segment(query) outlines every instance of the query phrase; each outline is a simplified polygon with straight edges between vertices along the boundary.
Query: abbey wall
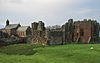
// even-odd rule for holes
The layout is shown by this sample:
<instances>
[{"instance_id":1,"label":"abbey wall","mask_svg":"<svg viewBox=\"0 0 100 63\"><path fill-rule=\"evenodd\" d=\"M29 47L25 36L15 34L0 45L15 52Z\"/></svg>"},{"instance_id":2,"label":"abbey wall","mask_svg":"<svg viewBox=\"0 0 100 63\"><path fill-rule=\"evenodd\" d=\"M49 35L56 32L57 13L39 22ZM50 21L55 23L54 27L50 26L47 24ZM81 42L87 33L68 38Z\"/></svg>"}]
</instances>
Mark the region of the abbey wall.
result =
<instances>
[{"instance_id":1,"label":"abbey wall","mask_svg":"<svg viewBox=\"0 0 100 63\"><path fill-rule=\"evenodd\" d=\"M32 31L33 35L33 39L35 40L32 40L32 43L38 43L36 44L40 43L39 44L43 43L41 44L45 43L43 44L54 45L60 44L75 43L97 43L99 42L99 38L98 40L99 36L100 26L98 22L95 20L88 19L90 20L85 19L81 21L73 21L73 19L69 19L68 22L67 22L64 24L59 28L54 27L54 29L49 28L45 28L45 26L41 26L44 25L45 24L41 22L41 25L38 23L36 23L34 22L32 26L33 28L32 27L33 33Z\"/></svg>"},{"instance_id":2,"label":"abbey wall","mask_svg":"<svg viewBox=\"0 0 100 63\"><path fill-rule=\"evenodd\" d=\"M57 29L53 30L47 30L47 35L46 33L48 41L48 45L55 45L56 44L57 45L62 44L62 38L63 34L61 29L59 30L55 30Z\"/></svg>"}]
</instances>

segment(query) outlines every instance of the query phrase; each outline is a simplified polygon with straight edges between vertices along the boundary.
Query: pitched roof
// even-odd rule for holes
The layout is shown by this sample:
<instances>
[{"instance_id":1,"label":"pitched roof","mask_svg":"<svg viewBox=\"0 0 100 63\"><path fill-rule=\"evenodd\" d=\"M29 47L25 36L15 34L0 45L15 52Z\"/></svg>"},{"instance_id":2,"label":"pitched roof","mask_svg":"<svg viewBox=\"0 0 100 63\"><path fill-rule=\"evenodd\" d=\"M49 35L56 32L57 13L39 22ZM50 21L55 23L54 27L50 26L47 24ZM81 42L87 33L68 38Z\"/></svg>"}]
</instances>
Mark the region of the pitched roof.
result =
<instances>
[{"instance_id":1,"label":"pitched roof","mask_svg":"<svg viewBox=\"0 0 100 63\"><path fill-rule=\"evenodd\" d=\"M6 29L12 29L16 28L21 24L9 24L9 25L4 28Z\"/></svg>"},{"instance_id":2,"label":"pitched roof","mask_svg":"<svg viewBox=\"0 0 100 63\"><path fill-rule=\"evenodd\" d=\"M18 28L17 31L25 31L30 27L28 26L22 26Z\"/></svg>"}]
</instances>

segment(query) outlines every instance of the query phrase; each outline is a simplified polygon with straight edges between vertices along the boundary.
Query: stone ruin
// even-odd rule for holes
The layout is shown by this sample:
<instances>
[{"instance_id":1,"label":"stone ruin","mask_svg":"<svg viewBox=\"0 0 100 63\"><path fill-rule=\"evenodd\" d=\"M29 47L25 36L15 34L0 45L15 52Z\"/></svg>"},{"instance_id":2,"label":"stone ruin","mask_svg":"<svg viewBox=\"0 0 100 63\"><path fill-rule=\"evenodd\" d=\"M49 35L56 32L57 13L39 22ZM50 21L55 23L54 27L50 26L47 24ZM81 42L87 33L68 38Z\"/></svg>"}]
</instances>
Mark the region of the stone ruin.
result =
<instances>
[{"instance_id":1,"label":"stone ruin","mask_svg":"<svg viewBox=\"0 0 100 63\"><path fill-rule=\"evenodd\" d=\"M47 44L47 38L45 37L46 35L46 31L44 23L41 21L37 22L39 23L36 22L32 23L32 31L31 44Z\"/></svg>"},{"instance_id":2,"label":"stone ruin","mask_svg":"<svg viewBox=\"0 0 100 63\"><path fill-rule=\"evenodd\" d=\"M90 20L85 19L81 21L73 21L73 19L69 19L68 22L67 22L59 28L45 28L45 26L43 22L41 21L32 23L32 37L31 44L43 44L48 45L46 44L51 45L60 44L75 43L98 43L99 41L99 34L100 28L99 23L95 20L93 20L89 19Z\"/></svg>"},{"instance_id":3,"label":"stone ruin","mask_svg":"<svg viewBox=\"0 0 100 63\"><path fill-rule=\"evenodd\" d=\"M2 37L2 41L0 38L0 43L0 44L4 44L12 42L16 43L16 42L18 43L24 42L25 43L27 42L31 44L35 44L50 45L57 45L61 44L74 43L99 43L99 37L100 27L99 23L95 20L88 19L90 20L85 19L81 21L73 21L73 19L69 19L68 22L67 22L61 26L57 25L53 26L50 26L46 28L44 23L41 21L37 22L33 22L31 25L32 29L31 27L31 33L32 35L26 37L20 38L15 37L14 39L12 38L7 38L6 37L8 36L0 31L0 37L1 39ZM7 39L3 39L5 38L6 38ZM10 43L12 44L14 43ZM16 38L16 41L15 40Z\"/></svg>"},{"instance_id":4,"label":"stone ruin","mask_svg":"<svg viewBox=\"0 0 100 63\"><path fill-rule=\"evenodd\" d=\"M73 23L73 19L69 19L67 23L62 26L63 32L63 38L64 36L63 41L65 42L69 42L67 43L71 42L82 43L97 43L98 41L100 28L99 23L95 20L88 19L90 20L85 19L81 21L74 21Z\"/></svg>"}]
</instances>

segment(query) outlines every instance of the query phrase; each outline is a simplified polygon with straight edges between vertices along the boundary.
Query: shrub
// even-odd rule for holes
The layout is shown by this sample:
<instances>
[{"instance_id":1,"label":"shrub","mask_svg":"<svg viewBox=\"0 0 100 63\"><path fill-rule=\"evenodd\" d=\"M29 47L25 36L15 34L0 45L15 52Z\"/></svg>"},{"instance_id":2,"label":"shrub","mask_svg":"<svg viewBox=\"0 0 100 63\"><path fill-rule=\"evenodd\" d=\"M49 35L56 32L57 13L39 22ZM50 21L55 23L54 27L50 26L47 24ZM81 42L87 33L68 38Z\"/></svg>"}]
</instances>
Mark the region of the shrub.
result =
<instances>
[{"instance_id":1,"label":"shrub","mask_svg":"<svg viewBox=\"0 0 100 63\"><path fill-rule=\"evenodd\" d=\"M37 51L33 48L41 47L39 45L35 45L23 44L14 44L16 45L11 45L0 48L0 53L11 55L32 55L36 53Z\"/></svg>"}]
</instances>

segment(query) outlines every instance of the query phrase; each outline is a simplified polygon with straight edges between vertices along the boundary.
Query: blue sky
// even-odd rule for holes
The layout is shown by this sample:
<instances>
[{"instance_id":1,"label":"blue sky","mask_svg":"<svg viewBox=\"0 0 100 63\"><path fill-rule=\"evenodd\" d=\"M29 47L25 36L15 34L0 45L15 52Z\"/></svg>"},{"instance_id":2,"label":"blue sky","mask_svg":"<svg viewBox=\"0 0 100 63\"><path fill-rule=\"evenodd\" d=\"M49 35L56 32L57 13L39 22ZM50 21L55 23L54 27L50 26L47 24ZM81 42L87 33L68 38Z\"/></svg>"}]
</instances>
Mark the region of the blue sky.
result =
<instances>
[{"instance_id":1,"label":"blue sky","mask_svg":"<svg viewBox=\"0 0 100 63\"><path fill-rule=\"evenodd\" d=\"M51 25L61 25L65 23L66 21L67 23L67 20L71 18L75 20L90 19L96 19L99 23L100 21L100 0L0 0L0 24L5 25L6 18L7 19L9 19L11 23L19 23L23 25L31 25L32 22L42 20L44 23L45 21L46 26Z\"/></svg>"}]
</instances>

